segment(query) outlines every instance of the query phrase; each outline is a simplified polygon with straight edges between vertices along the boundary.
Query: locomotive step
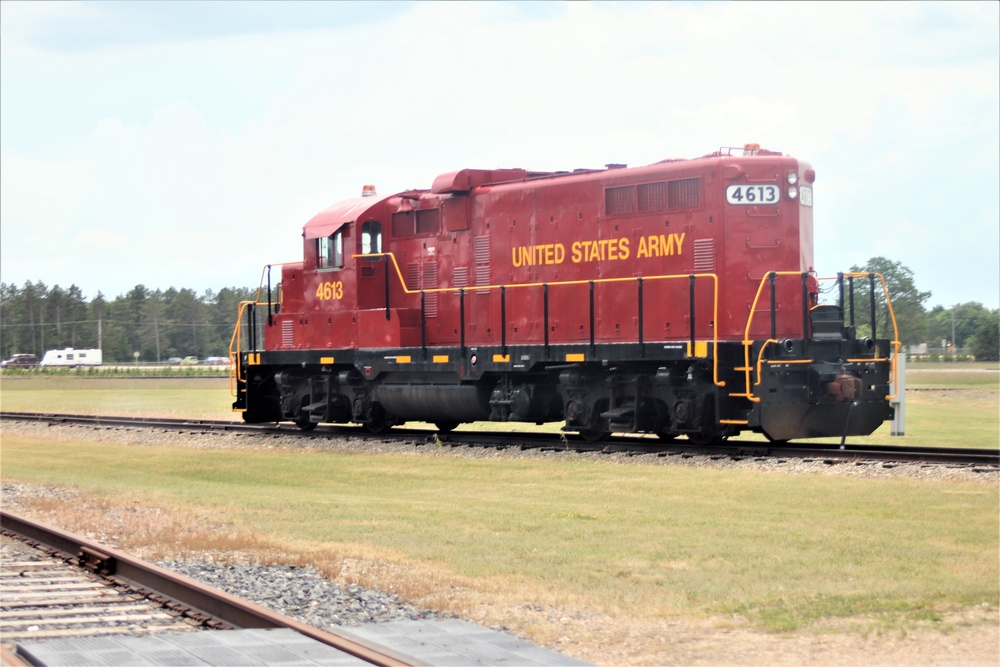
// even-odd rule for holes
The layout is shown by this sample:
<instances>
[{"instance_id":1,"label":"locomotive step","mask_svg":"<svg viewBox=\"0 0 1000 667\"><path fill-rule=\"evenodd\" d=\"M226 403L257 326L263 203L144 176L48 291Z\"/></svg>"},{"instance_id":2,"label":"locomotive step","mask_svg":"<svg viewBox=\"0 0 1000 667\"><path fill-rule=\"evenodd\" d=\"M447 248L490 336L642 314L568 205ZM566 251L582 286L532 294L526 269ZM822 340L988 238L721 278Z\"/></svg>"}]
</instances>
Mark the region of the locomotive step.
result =
<instances>
[{"instance_id":1,"label":"locomotive step","mask_svg":"<svg viewBox=\"0 0 1000 667\"><path fill-rule=\"evenodd\" d=\"M603 419L607 419L613 422L632 417L634 413L634 406L628 406L614 409L601 413L600 417Z\"/></svg>"}]
</instances>

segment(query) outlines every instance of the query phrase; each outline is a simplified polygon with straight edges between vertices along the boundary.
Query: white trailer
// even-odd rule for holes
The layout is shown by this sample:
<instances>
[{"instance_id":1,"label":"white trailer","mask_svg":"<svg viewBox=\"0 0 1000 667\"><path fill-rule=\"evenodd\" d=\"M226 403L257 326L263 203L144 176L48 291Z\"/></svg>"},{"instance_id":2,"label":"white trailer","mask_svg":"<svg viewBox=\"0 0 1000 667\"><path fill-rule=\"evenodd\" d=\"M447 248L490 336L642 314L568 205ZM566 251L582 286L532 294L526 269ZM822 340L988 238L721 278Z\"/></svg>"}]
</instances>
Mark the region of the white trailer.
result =
<instances>
[{"instance_id":1,"label":"white trailer","mask_svg":"<svg viewBox=\"0 0 1000 667\"><path fill-rule=\"evenodd\" d=\"M69 367L82 366L97 366L102 364L102 350L98 349L81 349L67 348L63 350L54 350L46 351L40 365L43 366L65 366Z\"/></svg>"}]
</instances>

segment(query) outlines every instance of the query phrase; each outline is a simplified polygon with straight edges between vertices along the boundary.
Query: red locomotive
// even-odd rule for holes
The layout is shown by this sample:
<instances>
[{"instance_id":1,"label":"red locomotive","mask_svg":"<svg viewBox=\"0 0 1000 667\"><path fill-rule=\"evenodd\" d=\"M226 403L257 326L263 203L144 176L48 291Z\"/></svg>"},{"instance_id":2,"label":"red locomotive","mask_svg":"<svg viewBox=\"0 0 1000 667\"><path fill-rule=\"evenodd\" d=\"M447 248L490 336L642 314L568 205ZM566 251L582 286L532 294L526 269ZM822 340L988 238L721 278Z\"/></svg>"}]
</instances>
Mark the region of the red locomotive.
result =
<instances>
[{"instance_id":1,"label":"red locomotive","mask_svg":"<svg viewBox=\"0 0 1000 667\"><path fill-rule=\"evenodd\" d=\"M303 261L280 266L280 285L267 267L258 300L243 304L233 342L235 407L247 422L293 421L306 430L320 423L360 422L374 433L409 420L432 422L445 431L472 421L566 422L564 428L596 441L613 432L654 433L667 440L683 435L696 442L713 442L742 431L762 432L772 440L869 434L890 417L898 335L855 335L855 280L866 280L866 295L876 293L876 274L837 274L834 304L818 304L819 281L813 273L813 168L797 159L750 145L689 160L667 160L637 169L611 164L604 169L563 172L465 169L436 177L430 189L378 196L372 188L315 216L303 228Z\"/></svg>"}]
</instances>

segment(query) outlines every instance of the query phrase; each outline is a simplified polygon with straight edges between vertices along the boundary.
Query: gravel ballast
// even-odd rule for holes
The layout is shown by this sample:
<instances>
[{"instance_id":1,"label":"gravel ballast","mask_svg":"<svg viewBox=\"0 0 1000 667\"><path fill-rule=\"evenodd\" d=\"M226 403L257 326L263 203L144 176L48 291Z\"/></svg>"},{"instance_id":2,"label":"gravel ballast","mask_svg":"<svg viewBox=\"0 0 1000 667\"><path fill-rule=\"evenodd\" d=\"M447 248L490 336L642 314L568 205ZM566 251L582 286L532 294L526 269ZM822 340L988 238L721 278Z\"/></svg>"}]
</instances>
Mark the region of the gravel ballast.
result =
<instances>
[{"instance_id":1,"label":"gravel ballast","mask_svg":"<svg viewBox=\"0 0 1000 667\"><path fill-rule=\"evenodd\" d=\"M364 623L438 618L439 614L426 610L421 610L402 601L394 594L368 589L355 584L344 585L328 581L316 568L295 566L216 564L194 561L164 560L156 564L315 627L358 625Z\"/></svg>"}]
</instances>

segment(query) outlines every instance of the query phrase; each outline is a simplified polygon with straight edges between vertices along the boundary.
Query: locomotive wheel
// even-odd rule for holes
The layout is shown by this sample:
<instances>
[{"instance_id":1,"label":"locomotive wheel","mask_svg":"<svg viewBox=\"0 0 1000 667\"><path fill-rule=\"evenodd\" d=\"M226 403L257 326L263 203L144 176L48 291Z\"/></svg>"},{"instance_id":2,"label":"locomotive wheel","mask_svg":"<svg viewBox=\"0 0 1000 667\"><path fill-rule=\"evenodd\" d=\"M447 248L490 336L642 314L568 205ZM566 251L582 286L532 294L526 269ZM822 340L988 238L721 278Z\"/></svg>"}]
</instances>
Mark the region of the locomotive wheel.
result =
<instances>
[{"instance_id":1,"label":"locomotive wheel","mask_svg":"<svg viewBox=\"0 0 1000 667\"><path fill-rule=\"evenodd\" d=\"M433 423L440 433L448 433L454 430L461 422L455 421L439 421Z\"/></svg>"},{"instance_id":2,"label":"locomotive wheel","mask_svg":"<svg viewBox=\"0 0 1000 667\"><path fill-rule=\"evenodd\" d=\"M392 425L383 420L376 420L365 424L365 428L372 434L379 434L387 432L392 426Z\"/></svg>"},{"instance_id":3,"label":"locomotive wheel","mask_svg":"<svg viewBox=\"0 0 1000 667\"><path fill-rule=\"evenodd\" d=\"M612 434L608 431L597 429L586 429L579 431L580 436L585 440L592 443L601 442L608 440Z\"/></svg>"},{"instance_id":4,"label":"locomotive wheel","mask_svg":"<svg viewBox=\"0 0 1000 667\"><path fill-rule=\"evenodd\" d=\"M312 431L317 427L317 423L311 422L308 416L304 416L294 423L303 431Z\"/></svg>"}]
</instances>

